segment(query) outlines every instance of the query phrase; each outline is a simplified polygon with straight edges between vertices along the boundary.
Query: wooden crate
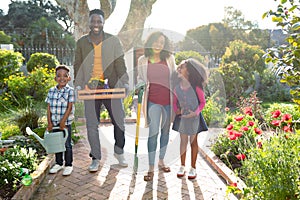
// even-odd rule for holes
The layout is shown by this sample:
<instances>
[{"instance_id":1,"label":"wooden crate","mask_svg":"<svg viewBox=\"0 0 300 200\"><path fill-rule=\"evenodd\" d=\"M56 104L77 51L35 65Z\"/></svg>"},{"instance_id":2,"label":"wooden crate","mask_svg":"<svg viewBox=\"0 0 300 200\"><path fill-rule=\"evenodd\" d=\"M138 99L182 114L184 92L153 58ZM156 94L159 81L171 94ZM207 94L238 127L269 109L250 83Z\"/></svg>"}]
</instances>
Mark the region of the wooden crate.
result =
<instances>
[{"instance_id":1,"label":"wooden crate","mask_svg":"<svg viewBox=\"0 0 300 200\"><path fill-rule=\"evenodd\" d=\"M78 93L78 99L80 100L84 100L101 99L108 99L121 98L125 98L126 95L125 88L116 88L112 89L104 89L86 90L79 90Z\"/></svg>"}]
</instances>

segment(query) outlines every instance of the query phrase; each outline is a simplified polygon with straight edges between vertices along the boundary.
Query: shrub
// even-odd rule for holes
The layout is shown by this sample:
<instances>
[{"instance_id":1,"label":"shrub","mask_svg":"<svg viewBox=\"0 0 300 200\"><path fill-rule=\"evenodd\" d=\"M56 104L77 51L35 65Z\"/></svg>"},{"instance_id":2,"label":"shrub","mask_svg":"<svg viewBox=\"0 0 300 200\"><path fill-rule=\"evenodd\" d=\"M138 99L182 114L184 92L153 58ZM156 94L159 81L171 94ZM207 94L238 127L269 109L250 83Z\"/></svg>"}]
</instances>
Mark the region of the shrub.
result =
<instances>
[{"instance_id":1,"label":"shrub","mask_svg":"<svg viewBox=\"0 0 300 200\"><path fill-rule=\"evenodd\" d=\"M27 64L27 68L28 72L32 72L35 68L45 68L52 69L59 65L59 61L57 60L56 56L46 53L42 53L38 52L40 53L35 53L31 55L29 60Z\"/></svg>"},{"instance_id":2,"label":"shrub","mask_svg":"<svg viewBox=\"0 0 300 200\"><path fill-rule=\"evenodd\" d=\"M7 109L13 107L24 108L28 106L28 102L31 98L34 101L40 101L44 102L48 91L51 87L55 85L54 75L55 77L54 70L49 70L45 68L39 68L34 71L26 76L22 73L15 74L10 76L5 80L6 85L7 83L8 88L6 92L0 96L0 102L3 106L2 109Z\"/></svg>"},{"instance_id":3,"label":"shrub","mask_svg":"<svg viewBox=\"0 0 300 200\"><path fill-rule=\"evenodd\" d=\"M175 56L175 60L178 65L182 60L184 60L190 58L194 58L201 62L201 63L205 64L204 59L204 57L199 53L195 51L179 51L181 52L177 52Z\"/></svg>"},{"instance_id":4,"label":"shrub","mask_svg":"<svg viewBox=\"0 0 300 200\"><path fill-rule=\"evenodd\" d=\"M29 169L30 172L32 172L36 169L38 165L38 161L36 151L30 148L28 149L17 146L14 146L14 148L11 148L6 151L5 150L4 156L0 156L0 189L8 184L12 184L14 188L15 188L21 177L19 176L20 170L21 168L25 168Z\"/></svg>"},{"instance_id":5,"label":"shrub","mask_svg":"<svg viewBox=\"0 0 300 200\"><path fill-rule=\"evenodd\" d=\"M0 88L4 88L4 79L9 77L9 76L18 72L23 63L24 59L24 58L21 53L17 52L12 52L14 51L0 49Z\"/></svg>"},{"instance_id":6,"label":"shrub","mask_svg":"<svg viewBox=\"0 0 300 200\"><path fill-rule=\"evenodd\" d=\"M300 176L299 178L300 170L300 156L299 158L300 150L299 148L300 144L300 131L298 134L290 133L281 133L280 134L272 137L271 139L264 142L261 148L254 148L249 151L248 158L243 163L242 170L245 175L245 182L248 187L245 195L245 199L272 199L276 200L287 199L299 199L300 191Z\"/></svg>"}]
</instances>

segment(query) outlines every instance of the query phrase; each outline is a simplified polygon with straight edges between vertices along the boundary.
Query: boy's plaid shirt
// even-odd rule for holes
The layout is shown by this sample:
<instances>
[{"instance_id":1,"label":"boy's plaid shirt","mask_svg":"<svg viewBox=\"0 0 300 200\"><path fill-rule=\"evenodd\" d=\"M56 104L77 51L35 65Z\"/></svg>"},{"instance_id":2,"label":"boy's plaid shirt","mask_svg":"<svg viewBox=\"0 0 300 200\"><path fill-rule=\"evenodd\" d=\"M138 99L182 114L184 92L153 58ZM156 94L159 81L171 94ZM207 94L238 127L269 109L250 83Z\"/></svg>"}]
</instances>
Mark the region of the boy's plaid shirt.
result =
<instances>
[{"instance_id":1,"label":"boy's plaid shirt","mask_svg":"<svg viewBox=\"0 0 300 200\"><path fill-rule=\"evenodd\" d=\"M46 99L45 102L50 104L51 120L54 126L58 126L66 111L69 102L75 103L75 96L74 89L68 85L66 85L66 86L59 90L58 90L57 86L50 88ZM73 103L72 110L66 121L66 125L71 125L72 122L74 118L74 105Z\"/></svg>"}]
</instances>

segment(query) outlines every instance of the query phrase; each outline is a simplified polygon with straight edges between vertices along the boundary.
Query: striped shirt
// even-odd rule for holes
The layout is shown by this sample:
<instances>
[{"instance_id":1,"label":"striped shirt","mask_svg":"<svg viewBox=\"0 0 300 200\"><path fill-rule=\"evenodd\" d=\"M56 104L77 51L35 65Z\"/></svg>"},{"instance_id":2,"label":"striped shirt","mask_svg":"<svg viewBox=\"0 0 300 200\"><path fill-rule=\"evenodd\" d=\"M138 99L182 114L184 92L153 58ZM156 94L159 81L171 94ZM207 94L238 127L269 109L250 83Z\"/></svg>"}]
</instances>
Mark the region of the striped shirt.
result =
<instances>
[{"instance_id":1,"label":"striped shirt","mask_svg":"<svg viewBox=\"0 0 300 200\"><path fill-rule=\"evenodd\" d=\"M68 103L70 102L74 103L75 101L75 96L74 89L68 85L67 85L59 90L57 86L50 88L50 89L46 98L45 102L49 104L50 104L51 120L54 126L58 126L65 113L67 109ZM66 121L66 125L71 125L74 118L74 106L73 104L72 109L72 110Z\"/></svg>"}]
</instances>

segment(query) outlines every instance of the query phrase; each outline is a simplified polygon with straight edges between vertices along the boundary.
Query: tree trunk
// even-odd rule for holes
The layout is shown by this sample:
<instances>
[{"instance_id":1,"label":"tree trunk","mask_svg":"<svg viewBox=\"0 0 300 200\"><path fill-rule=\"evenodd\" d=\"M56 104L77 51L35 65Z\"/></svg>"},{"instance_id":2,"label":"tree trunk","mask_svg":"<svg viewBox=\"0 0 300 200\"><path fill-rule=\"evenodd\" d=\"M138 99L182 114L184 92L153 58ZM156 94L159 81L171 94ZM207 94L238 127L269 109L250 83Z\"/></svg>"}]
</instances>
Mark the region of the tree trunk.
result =
<instances>
[{"instance_id":1,"label":"tree trunk","mask_svg":"<svg viewBox=\"0 0 300 200\"><path fill-rule=\"evenodd\" d=\"M131 0L130 10L127 18L119 34L118 34L123 45L125 51L129 50L130 48L135 47L141 45L141 40L145 21L147 17L151 14L152 6L157 0ZM56 0L57 4L66 10L69 15L74 21L74 27L75 25L74 33L74 37L76 41L84 34L89 33L88 21L89 9L88 5L87 0ZM112 6L109 0L99 0L101 7L105 14L105 18L109 17L112 11Z\"/></svg>"},{"instance_id":2,"label":"tree trunk","mask_svg":"<svg viewBox=\"0 0 300 200\"><path fill-rule=\"evenodd\" d=\"M146 18L150 15L152 10L152 5L157 1L155 0L147 0L149 1L141 0L132 0L131 3L129 13L124 25L118 35L123 43L124 49L126 51L133 47L137 47L141 46L143 30L144 29L144 25Z\"/></svg>"}]
</instances>

